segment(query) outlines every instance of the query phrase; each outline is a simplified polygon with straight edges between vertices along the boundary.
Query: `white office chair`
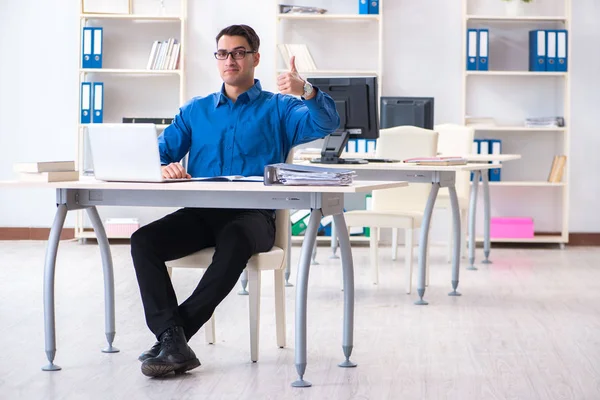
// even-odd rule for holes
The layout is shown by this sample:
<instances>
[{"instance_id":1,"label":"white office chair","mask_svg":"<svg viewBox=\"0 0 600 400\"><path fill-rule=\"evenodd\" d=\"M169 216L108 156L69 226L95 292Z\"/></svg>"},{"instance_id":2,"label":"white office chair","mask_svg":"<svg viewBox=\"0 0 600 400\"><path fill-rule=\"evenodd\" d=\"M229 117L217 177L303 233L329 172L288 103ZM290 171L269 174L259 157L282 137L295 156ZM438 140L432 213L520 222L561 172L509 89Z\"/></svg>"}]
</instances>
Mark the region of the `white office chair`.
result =
<instances>
[{"instance_id":1,"label":"white office chair","mask_svg":"<svg viewBox=\"0 0 600 400\"><path fill-rule=\"evenodd\" d=\"M249 291L250 344L251 350L251 359L254 363L258 360L259 346L260 296L261 286L261 272L265 270L274 270L275 310L277 346L281 348L285 347L286 341L285 333L286 329L285 310L285 285L284 274L287 261L290 237L290 215L289 210L276 210L276 234L273 248L268 252L256 254L249 259L244 274L248 275ZM172 268L207 268L211 263L215 248L207 248L180 259L167 262L168 272L172 275ZM205 333L206 343L215 344L215 327L214 314L205 325ZM293 162L293 149L288 154L286 162Z\"/></svg>"},{"instance_id":2,"label":"white office chair","mask_svg":"<svg viewBox=\"0 0 600 400\"><path fill-rule=\"evenodd\" d=\"M348 226L370 227L370 257L373 282L378 284L378 244L379 228L405 229L405 256L406 292L411 293L412 280L413 238L414 230L420 228L424 210L431 188L431 184L412 183L406 188L381 190L373 193L372 210L358 210L346 212L345 217ZM381 158L404 159L416 157L428 157L435 156L437 148L438 133L434 131L411 126L400 126L381 130L376 149L376 156ZM396 258L396 246L392 246L392 259Z\"/></svg>"},{"instance_id":3,"label":"white office chair","mask_svg":"<svg viewBox=\"0 0 600 400\"><path fill-rule=\"evenodd\" d=\"M465 126L452 124L437 124L434 129L438 132L438 154L442 156L452 156L471 154L474 137L474 132L473 128ZM467 222L470 191L470 172L456 172L456 180L455 184L456 188L461 219L461 252L463 259L467 254ZM441 188L438 194L435 206L437 208L451 209L449 196L447 188ZM451 223L449 223L448 256L448 262L451 262L452 252L453 232Z\"/></svg>"}]
</instances>

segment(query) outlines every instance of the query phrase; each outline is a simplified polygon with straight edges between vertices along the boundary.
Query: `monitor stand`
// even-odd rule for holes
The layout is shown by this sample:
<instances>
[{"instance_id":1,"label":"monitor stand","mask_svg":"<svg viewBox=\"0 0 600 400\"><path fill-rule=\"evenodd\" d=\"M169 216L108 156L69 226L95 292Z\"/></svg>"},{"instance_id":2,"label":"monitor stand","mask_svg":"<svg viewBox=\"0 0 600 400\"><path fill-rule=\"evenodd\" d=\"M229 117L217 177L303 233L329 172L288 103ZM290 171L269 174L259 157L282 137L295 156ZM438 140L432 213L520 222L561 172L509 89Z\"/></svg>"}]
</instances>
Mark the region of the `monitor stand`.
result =
<instances>
[{"instance_id":1,"label":"monitor stand","mask_svg":"<svg viewBox=\"0 0 600 400\"><path fill-rule=\"evenodd\" d=\"M349 131L336 131L325 138L321 153L321 158L311 160L311 163L330 164L364 164L368 163L367 161L362 159L340 158L341 155L349 139Z\"/></svg>"}]
</instances>

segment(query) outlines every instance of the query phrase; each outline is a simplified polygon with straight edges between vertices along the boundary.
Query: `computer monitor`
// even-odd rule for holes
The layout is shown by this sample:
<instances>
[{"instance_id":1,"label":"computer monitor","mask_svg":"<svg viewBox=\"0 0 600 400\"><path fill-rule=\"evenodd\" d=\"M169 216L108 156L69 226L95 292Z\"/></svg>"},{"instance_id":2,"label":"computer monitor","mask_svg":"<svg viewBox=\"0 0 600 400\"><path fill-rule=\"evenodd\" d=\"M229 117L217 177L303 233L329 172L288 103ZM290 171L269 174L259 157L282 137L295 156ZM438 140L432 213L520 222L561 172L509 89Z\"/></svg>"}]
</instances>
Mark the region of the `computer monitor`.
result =
<instances>
[{"instance_id":1,"label":"computer monitor","mask_svg":"<svg viewBox=\"0 0 600 400\"><path fill-rule=\"evenodd\" d=\"M381 97L381 128L389 128L397 126L409 125L429 129L433 129L434 123L434 98L430 97Z\"/></svg>"},{"instance_id":2,"label":"computer monitor","mask_svg":"<svg viewBox=\"0 0 600 400\"><path fill-rule=\"evenodd\" d=\"M321 152L321 158L316 162L327 163L364 163L364 160L339 159L349 139L377 139L379 135L377 104L377 79L374 75L367 77L320 77L308 78L308 81L333 99L340 118L340 125L337 131L326 138Z\"/></svg>"}]
</instances>

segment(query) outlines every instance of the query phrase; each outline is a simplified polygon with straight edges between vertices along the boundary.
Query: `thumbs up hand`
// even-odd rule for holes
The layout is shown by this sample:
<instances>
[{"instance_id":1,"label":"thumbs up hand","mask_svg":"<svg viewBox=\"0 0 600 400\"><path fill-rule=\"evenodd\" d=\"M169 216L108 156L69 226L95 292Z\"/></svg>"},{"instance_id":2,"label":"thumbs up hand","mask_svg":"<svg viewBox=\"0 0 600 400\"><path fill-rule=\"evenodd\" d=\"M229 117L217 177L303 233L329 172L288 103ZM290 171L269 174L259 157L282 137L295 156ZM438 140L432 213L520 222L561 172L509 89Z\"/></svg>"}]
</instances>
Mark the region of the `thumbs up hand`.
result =
<instances>
[{"instance_id":1,"label":"thumbs up hand","mask_svg":"<svg viewBox=\"0 0 600 400\"><path fill-rule=\"evenodd\" d=\"M280 93L285 94L289 94L298 96L302 96L304 92L304 85L305 81L301 78L297 70L295 63L295 56L292 56L290 60L290 71L280 74L277 79L278 88Z\"/></svg>"}]
</instances>

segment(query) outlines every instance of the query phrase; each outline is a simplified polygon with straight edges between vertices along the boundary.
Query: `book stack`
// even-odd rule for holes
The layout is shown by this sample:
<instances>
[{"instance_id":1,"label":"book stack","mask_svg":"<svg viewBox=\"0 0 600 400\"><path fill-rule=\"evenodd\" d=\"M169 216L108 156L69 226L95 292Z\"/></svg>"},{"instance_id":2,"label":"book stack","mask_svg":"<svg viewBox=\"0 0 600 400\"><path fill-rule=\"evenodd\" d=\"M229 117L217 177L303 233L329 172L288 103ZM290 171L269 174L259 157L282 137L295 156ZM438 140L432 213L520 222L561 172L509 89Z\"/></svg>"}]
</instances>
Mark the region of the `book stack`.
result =
<instances>
[{"instance_id":1,"label":"book stack","mask_svg":"<svg viewBox=\"0 0 600 400\"><path fill-rule=\"evenodd\" d=\"M177 40L173 38L170 38L166 41L156 41L153 43L146 68L150 70L174 70L178 68L180 45Z\"/></svg>"},{"instance_id":2,"label":"book stack","mask_svg":"<svg viewBox=\"0 0 600 400\"><path fill-rule=\"evenodd\" d=\"M79 180L79 172L75 170L75 165L74 161L50 161L48 162L41 162L19 163L14 164L13 169L17 174L19 181L36 182L52 182L75 181Z\"/></svg>"},{"instance_id":3,"label":"book stack","mask_svg":"<svg viewBox=\"0 0 600 400\"><path fill-rule=\"evenodd\" d=\"M548 182L553 183L561 183L566 163L566 155L561 155L559 156L554 156L554 157L550 173L548 178Z\"/></svg>"},{"instance_id":4,"label":"book stack","mask_svg":"<svg viewBox=\"0 0 600 400\"><path fill-rule=\"evenodd\" d=\"M280 53L285 63L287 69L291 69L290 63L291 57L295 55L295 64L299 72L300 71L313 71L317 70L317 67L312 56L309 51L307 45L303 44L278 44L277 46Z\"/></svg>"}]
</instances>

